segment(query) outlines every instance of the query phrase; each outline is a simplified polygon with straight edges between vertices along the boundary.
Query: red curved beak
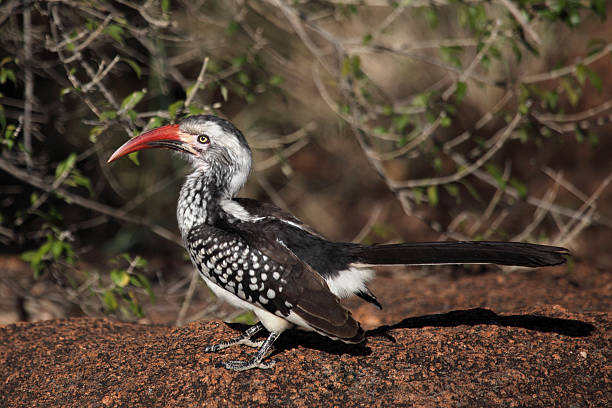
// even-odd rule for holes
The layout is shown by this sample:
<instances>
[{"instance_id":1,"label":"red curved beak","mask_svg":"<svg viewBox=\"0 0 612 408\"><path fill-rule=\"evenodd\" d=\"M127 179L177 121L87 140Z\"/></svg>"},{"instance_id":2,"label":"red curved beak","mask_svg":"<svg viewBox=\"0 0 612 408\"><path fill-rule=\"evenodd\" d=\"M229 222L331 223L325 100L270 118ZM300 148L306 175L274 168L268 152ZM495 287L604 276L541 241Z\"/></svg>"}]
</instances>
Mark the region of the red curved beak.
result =
<instances>
[{"instance_id":1,"label":"red curved beak","mask_svg":"<svg viewBox=\"0 0 612 408\"><path fill-rule=\"evenodd\" d=\"M185 134L179 131L179 124L174 124L161 127L151 130L129 140L115 151L108 160L107 163L114 161L123 156L140 150L152 148L166 148L180 151L192 154L196 153L188 143L189 141Z\"/></svg>"}]
</instances>

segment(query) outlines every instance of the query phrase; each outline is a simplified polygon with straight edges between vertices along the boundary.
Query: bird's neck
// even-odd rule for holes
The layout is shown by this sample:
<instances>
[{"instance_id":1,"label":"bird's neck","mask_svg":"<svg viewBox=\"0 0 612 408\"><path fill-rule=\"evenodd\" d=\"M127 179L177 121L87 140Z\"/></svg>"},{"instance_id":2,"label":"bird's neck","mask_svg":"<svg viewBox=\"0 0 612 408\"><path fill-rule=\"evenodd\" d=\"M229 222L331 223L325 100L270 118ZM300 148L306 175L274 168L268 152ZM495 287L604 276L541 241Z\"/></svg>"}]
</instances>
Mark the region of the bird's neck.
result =
<instances>
[{"instance_id":1,"label":"bird's neck","mask_svg":"<svg viewBox=\"0 0 612 408\"><path fill-rule=\"evenodd\" d=\"M182 237L186 239L191 229L196 226L204 224L214 225L226 218L227 214L224 211L221 204L225 201L230 200L236 195L244 183L236 182L235 177L240 176L233 173L221 172L215 169L207 168L198 168L188 176L181 189L177 207L177 221ZM245 180L247 178L240 175Z\"/></svg>"}]
</instances>

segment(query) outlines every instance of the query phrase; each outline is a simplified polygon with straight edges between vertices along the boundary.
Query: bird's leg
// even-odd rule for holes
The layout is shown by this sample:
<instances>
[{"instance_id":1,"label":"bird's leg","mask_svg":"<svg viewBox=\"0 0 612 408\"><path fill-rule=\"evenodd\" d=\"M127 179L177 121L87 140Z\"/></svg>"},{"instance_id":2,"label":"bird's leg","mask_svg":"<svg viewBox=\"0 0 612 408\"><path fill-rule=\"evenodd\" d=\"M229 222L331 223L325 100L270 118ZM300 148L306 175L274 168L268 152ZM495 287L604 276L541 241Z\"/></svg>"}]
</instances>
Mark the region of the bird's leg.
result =
<instances>
[{"instance_id":1,"label":"bird's leg","mask_svg":"<svg viewBox=\"0 0 612 408\"><path fill-rule=\"evenodd\" d=\"M256 348L261 347L264 343L264 341L252 341L251 338L253 336L264 328L261 322L256 324L257 325L252 326L240 335L240 336L225 342L205 347L204 352L215 352L226 348L235 345L244 345Z\"/></svg>"},{"instance_id":2,"label":"bird's leg","mask_svg":"<svg viewBox=\"0 0 612 408\"><path fill-rule=\"evenodd\" d=\"M272 345L281 333L277 332L271 332L267 339L263 343L260 349L253 356L249 361L229 361L221 363L221 365L228 369L236 371L242 371L254 368L268 369L273 367L275 363L274 359L264 364L262 360L270 354Z\"/></svg>"}]
</instances>

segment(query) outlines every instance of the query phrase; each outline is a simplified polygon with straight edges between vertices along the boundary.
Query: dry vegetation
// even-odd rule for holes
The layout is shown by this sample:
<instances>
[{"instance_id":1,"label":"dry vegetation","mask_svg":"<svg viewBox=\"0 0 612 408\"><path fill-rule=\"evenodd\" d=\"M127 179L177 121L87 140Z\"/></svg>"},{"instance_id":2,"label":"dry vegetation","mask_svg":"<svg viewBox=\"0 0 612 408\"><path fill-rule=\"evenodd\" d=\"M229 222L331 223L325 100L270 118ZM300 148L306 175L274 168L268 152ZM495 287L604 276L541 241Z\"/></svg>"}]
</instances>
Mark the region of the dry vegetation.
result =
<instances>
[{"instance_id":1,"label":"dry vegetation","mask_svg":"<svg viewBox=\"0 0 612 408\"><path fill-rule=\"evenodd\" d=\"M184 258L174 219L175 196L185 167L162 153L147 153L109 168L104 161L122 141L147 129L199 112L212 112L229 118L244 131L255 152L256 170L243 194L272 202L295 213L330 238L371 242L398 240L477 239L530 241L571 247L578 256L589 257L599 241L604 248L611 224L609 183L612 179L609 133L612 110L611 66L612 32L604 0L397 1L169 0L154 1L8 0L0 2L0 93L1 153L0 239L5 247L0 273L4 320L109 312L125 318L142 317L146 308L152 320L182 322L231 311L194 303L207 297ZM25 272L13 255L19 255L32 269ZM152 307L147 299L156 294L158 299Z\"/></svg>"}]
</instances>

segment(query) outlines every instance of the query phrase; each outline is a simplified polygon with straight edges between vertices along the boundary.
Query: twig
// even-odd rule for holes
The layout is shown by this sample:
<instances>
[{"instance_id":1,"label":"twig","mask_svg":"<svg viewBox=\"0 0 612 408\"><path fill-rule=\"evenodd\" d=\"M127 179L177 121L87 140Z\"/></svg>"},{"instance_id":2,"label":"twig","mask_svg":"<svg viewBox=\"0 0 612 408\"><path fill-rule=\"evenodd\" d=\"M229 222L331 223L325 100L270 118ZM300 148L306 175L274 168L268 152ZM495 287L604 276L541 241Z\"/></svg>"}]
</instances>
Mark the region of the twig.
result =
<instances>
[{"instance_id":1,"label":"twig","mask_svg":"<svg viewBox=\"0 0 612 408\"><path fill-rule=\"evenodd\" d=\"M589 213L594 214L596 208L594 204L595 202L607 187L612 181L612 172L602 182L595 191L581 206L578 210L578 214ZM566 225L566 229L560 232L561 236L564 236L569 233L572 228L580 221L580 224L591 223L590 217L578 217L580 218L575 218ZM588 207L589 211L586 211ZM567 242L564 238L564 242ZM588 220L584 218L589 218Z\"/></svg>"},{"instance_id":2,"label":"twig","mask_svg":"<svg viewBox=\"0 0 612 408\"><path fill-rule=\"evenodd\" d=\"M25 100L23 127L23 132L26 164L28 168L32 167L32 117L32 107L34 95L34 79L32 69L32 38L31 15L31 11L30 7L26 7L23 12L24 49L25 81L25 92L24 96Z\"/></svg>"},{"instance_id":3,"label":"twig","mask_svg":"<svg viewBox=\"0 0 612 408\"><path fill-rule=\"evenodd\" d=\"M468 130L464 132L457 137L450 140L444 143L442 148L445 153L450 153L453 148L470 139L470 138L474 132L479 130L486 125L489 121L493 119L495 114L510 100L514 93L514 92L510 90L505 93L501 99L476 122L476 124L472 130Z\"/></svg>"},{"instance_id":4,"label":"twig","mask_svg":"<svg viewBox=\"0 0 612 408\"><path fill-rule=\"evenodd\" d=\"M544 173L567 190L574 195L583 202L586 202L589 198L568 181L564 179L562 174L556 173L551 169L546 166L543 170Z\"/></svg>"},{"instance_id":5,"label":"twig","mask_svg":"<svg viewBox=\"0 0 612 408\"><path fill-rule=\"evenodd\" d=\"M120 58L117 54L114 59L109 63L107 67L104 67L105 64L103 60L101 63L97 74L95 74L91 81L83 85L83 92L87 92L94 86L98 86L100 82L107 76L115 65L120 61Z\"/></svg>"},{"instance_id":6,"label":"twig","mask_svg":"<svg viewBox=\"0 0 612 408\"><path fill-rule=\"evenodd\" d=\"M557 78L569 74L574 73L579 65L589 65L604 57L612 52L612 43L609 43L599 51L585 58L581 58L575 63L548 72L537 74L524 76L518 79L520 82L525 84L545 81Z\"/></svg>"},{"instance_id":7,"label":"twig","mask_svg":"<svg viewBox=\"0 0 612 408\"><path fill-rule=\"evenodd\" d=\"M474 235L479 228L480 228L482 224L487 222L493 213L503 195L503 186L498 185L495 193L489 203L482 216L476 219L476 221L468 232L470 236ZM506 184L510 176L511 170L510 162L506 162L502 179L503 183Z\"/></svg>"},{"instance_id":8,"label":"twig","mask_svg":"<svg viewBox=\"0 0 612 408\"><path fill-rule=\"evenodd\" d=\"M375 224L382 213L385 205L378 203L380 204L375 205L371 212L370 216L368 220L351 242L358 243L362 242L370 232Z\"/></svg>"},{"instance_id":9,"label":"twig","mask_svg":"<svg viewBox=\"0 0 612 408\"><path fill-rule=\"evenodd\" d=\"M191 88L189 93L187 91L187 97L184 104L183 109L188 109L200 86L203 83L206 70L209 60L209 56L205 57L199 74L196 81Z\"/></svg>"},{"instance_id":10,"label":"twig","mask_svg":"<svg viewBox=\"0 0 612 408\"><path fill-rule=\"evenodd\" d=\"M23 170L0 158L0 168L22 181L47 192L58 194L66 198L72 203L123 221L145 226L157 235L181 246L183 245L182 239L174 233L144 218L129 214L125 211L119 209L113 208L70 192L62 187L53 190L52 183L49 183L33 175L29 172Z\"/></svg>"},{"instance_id":11,"label":"twig","mask_svg":"<svg viewBox=\"0 0 612 408\"><path fill-rule=\"evenodd\" d=\"M299 140L280 152L280 154L273 155L271 157L259 162L255 166L255 171L259 172L266 169L271 167L279 163L281 158L286 158L291 156L296 153L308 144L309 140L304 138Z\"/></svg>"},{"instance_id":12,"label":"twig","mask_svg":"<svg viewBox=\"0 0 612 408\"><path fill-rule=\"evenodd\" d=\"M590 118L612 108L612 99L610 99L595 107L590 108L584 111L570 114L560 114L540 113L536 113L532 112L537 119L542 122L577 122L589 119Z\"/></svg>"},{"instance_id":13,"label":"twig","mask_svg":"<svg viewBox=\"0 0 612 408\"><path fill-rule=\"evenodd\" d=\"M81 58L80 51L84 49L90 45L103 31L112 19L112 15L110 13L104 20L88 37L88 38L77 46L72 50L73 55L65 60L65 63L70 63L77 59Z\"/></svg>"},{"instance_id":14,"label":"twig","mask_svg":"<svg viewBox=\"0 0 612 408\"><path fill-rule=\"evenodd\" d=\"M549 212L558 192L559 187L560 183L554 183L552 187L548 190L543 199L543 202L548 204L537 208L534 213L532 222L523 229L523 231L512 238L513 241L522 241L528 238L535 229L542 221Z\"/></svg>"},{"instance_id":15,"label":"twig","mask_svg":"<svg viewBox=\"0 0 612 408\"><path fill-rule=\"evenodd\" d=\"M491 34L487 39L484 45L477 54L474 58L470 64L459 76L458 80L453 83L442 95L442 99L445 101L449 99L456 90L457 88L457 83L460 81L464 81L471 76L473 72L489 50L497 38L499 34L499 29L500 23L497 19L494 29Z\"/></svg>"},{"instance_id":16,"label":"twig","mask_svg":"<svg viewBox=\"0 0 612 408\"><path fill-rule=\"evenodd\" d=\"M525 32L537 43L535 44L541 45L541 40L537 33L533 29L529 24L529 23L521 12L516 6L515 4L508 0L498 0L514 17L517 21L522 27Z\"/></svg>"},{"instance_id":17,"label":"twig","mask_svg":"<svg viewBox=\"0 0 612 408\"><path fill-rule=\"evenodd\" d=\"M461 169L452 175L440 177L402 181L390 181L391 188L411 188L425 186L438 185L445 184L457 181L472 173L479 168L491 158L504 144L518 124L523 116L519 113L517 113L509 124L494 138L497 139L493 146L477 160L466 167Z\"/></svg>"},{"instance_id":18,"label":"twig","mask_svg":"<svg viewBox=\"0 0 612 408\"><path fill-rule=\"evenodd\" d=\"M190 306L197 284L199 280L199 275L198 271L194 267L192 274L188 289L187 289L184 300L182 304L176 319L175 324L176 326L180 326L184 324L186 314Z\"/></svg>"}]
</instances>

